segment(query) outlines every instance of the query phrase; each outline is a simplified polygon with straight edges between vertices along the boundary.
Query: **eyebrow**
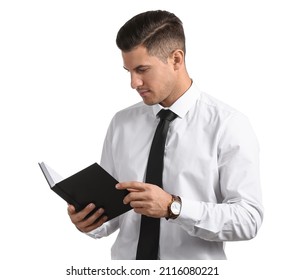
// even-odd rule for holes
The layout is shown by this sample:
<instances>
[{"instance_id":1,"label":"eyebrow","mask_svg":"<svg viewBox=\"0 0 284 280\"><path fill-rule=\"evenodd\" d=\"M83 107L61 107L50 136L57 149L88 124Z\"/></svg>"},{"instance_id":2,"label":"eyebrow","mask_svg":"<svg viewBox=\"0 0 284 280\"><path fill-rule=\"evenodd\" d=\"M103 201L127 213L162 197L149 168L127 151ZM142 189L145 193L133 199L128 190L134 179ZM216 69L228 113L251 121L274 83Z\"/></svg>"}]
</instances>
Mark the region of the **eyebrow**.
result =
<instances>
[{"instance_id":1,"label":"eyebrow","mask_svg":"<svg viewBox=\"0 0 284 280\"><path fill-rule=\"evenodd\" d=\"M139 65L133 69L135 71L139 69L139 68L150 67L150 65ZM127 69L124 65L123 68L127 71L129 71L129 69Z\"/></svg>"}]
</instances>

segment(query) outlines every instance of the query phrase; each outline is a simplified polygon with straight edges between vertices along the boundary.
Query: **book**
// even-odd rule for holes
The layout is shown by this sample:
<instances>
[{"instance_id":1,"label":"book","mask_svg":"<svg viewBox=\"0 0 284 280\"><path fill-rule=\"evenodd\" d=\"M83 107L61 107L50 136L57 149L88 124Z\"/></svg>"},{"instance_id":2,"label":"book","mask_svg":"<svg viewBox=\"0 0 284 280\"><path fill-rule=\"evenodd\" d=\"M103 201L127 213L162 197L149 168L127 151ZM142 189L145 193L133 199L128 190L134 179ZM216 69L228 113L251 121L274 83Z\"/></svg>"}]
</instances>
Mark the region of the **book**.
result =
<instances>
[{"instance_id":1,"label":"book","mask_svg":"<svg viewBox=\"0 0 284 280\"><path fill-rule=\"evenodd\" d=\"M123 202L124 197L129 193L127 190L116 190L115 185L119 182L114 178L97 163L95 163L84 169L65 179L64 179L56 172L45 163L41 162L39 165L51 189L67 202L75 207L76 211L79 211L83 209L90 203L94 203L97 207L87 216L89 216L101 207L105 210L104 216L105 214L110 220L132 209L129 204L125 205Z\"/></svg>"}]
</instances>

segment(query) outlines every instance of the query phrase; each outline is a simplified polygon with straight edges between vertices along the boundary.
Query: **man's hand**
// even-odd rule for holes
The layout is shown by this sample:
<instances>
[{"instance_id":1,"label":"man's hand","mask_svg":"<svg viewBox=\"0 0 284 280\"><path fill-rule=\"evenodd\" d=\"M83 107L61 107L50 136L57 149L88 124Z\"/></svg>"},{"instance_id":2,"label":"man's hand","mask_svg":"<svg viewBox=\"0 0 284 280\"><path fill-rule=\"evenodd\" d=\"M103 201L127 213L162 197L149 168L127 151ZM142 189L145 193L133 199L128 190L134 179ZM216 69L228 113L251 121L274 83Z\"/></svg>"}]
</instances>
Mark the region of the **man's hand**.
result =
<instances>
[{"instance_id":1,"label":"man's hand","mask_svg":"<svg viewBox=\"0 0 284 280\"><path fill-rule=\"evenodd\" d=\"M146 183L138 182L124 182L116 185L116 188L121 190L126 188L130 193L125 197L123 202L126 204L130 203L130 205L134 210L137 213L152 217L159 218L168 216L168 206L172 199L172 196L161 188L155 185Z\"/></svg>"},{"instance_id":2,"label":"man's hand","mask_svg":"<svg viewBox=\"0 0 284 280\"><path fill-rule=\"evenodd\" d=\"M68 215L69 215L72 222L79 230L86 233L91 231L99 227L107 220L107 216L102 216L104 212L104 210L100 208L94 213L91 216L87 218L86 217L89 213L95 209L95 205L92 203L88 205L84 208L84 209L78 212L75 211L75 207L72 205L68 205Z\"/></svg>"}]
</instances>

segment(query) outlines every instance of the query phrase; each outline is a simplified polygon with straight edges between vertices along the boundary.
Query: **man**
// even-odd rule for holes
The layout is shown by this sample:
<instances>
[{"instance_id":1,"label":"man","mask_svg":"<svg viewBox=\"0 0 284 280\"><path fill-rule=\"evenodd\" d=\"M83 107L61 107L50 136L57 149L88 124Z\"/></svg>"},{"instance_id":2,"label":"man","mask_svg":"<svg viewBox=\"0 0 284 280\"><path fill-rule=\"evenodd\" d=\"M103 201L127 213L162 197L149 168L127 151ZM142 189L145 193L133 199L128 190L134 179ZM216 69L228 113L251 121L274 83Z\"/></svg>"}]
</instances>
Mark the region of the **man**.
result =
<instances>
[{"instance_id":1,"label":"man","mask_svg":"<svg viewBox=\"0 0 284 280\"><path fill-rule=\"evenodd\" d=\"M124 198L124 203L130 203L132 210L110 221L103 214L103 209L100 209L90 217L84 219L95 206L91 204L77 214L73 206L68 206L68 212L72 221L78 229L95 238L106 236L119 229L117 238L112 248L112 259L139 259L138 244L145 234L151 236L151 229L142 232L142 219L146 217L159 222L158 251L155 259L226 259L223 247L225 241L246 240L255 237L262 222L263 213L261 203L258 163L258 144L246 117L237 111L204 93L200 92L187 73L185 62L185 38L182 23L174 14L164 11L150 11L138 15L129 20L118 32L116 42L122 53L124 68L130 73L131 87L139 93L144 101L119 112L115 115L109 127L103 148L101 165L119 181L117 188L129 190L129 194ZM162 181L160 185L145 182L147 163L154 134L160 118L158 112L165 108L171 110L176 117L169 123L163 158ZM152 257L141 256L147 260Z\"/></svg>"}]
</instances>

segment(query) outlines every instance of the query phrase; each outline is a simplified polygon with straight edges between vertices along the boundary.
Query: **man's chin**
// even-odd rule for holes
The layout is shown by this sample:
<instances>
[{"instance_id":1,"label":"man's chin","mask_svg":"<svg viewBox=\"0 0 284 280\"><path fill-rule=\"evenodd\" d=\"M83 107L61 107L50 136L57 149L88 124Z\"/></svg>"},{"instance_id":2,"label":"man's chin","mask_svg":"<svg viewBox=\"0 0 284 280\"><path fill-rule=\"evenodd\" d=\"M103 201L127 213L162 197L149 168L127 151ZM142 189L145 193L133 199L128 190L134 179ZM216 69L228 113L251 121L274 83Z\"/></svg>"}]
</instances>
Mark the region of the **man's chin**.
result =
<instances>
[{"instance_id":1,"label":"man's chin","mask_svg":"<svg viewBox=\"0 0 284 280\"><path fill-rule=\"evenodd\" d=\"M158 102L153 101L155 100L151 100L144 98L143 99L144 104L150 106L158 104Z\"/></svg>"}]
</instances>

